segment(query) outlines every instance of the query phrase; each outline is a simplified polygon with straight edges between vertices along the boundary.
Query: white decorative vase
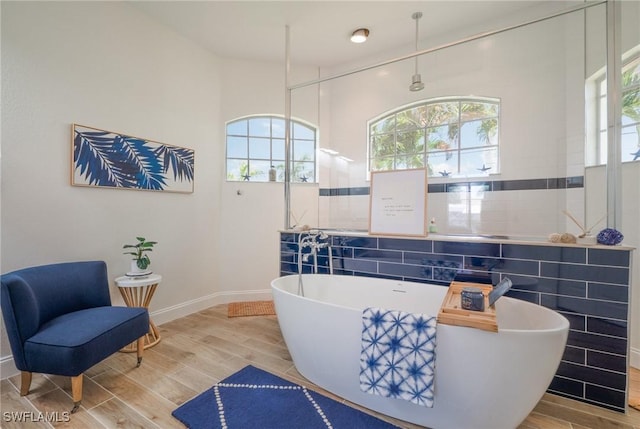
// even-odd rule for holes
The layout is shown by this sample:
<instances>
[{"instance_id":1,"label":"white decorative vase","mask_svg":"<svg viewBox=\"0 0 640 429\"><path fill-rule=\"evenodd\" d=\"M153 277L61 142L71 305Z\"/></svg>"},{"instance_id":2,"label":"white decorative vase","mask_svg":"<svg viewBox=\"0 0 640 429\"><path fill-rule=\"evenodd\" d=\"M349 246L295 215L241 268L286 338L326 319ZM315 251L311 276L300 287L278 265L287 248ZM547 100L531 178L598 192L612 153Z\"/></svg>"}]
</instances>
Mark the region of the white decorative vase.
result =
<instances>
[{"instance_id":1,"label":"white decorative vase","mask_svg":"<svg viewBox=\"0 0 640 429\"><path fill-rule=\"evenodd\" d=\"M130 269L130 273L134 274L138 274L143 273L149 271L140 269L137 265L137 261L132 259Z\"/></svg>"}]
</instances>

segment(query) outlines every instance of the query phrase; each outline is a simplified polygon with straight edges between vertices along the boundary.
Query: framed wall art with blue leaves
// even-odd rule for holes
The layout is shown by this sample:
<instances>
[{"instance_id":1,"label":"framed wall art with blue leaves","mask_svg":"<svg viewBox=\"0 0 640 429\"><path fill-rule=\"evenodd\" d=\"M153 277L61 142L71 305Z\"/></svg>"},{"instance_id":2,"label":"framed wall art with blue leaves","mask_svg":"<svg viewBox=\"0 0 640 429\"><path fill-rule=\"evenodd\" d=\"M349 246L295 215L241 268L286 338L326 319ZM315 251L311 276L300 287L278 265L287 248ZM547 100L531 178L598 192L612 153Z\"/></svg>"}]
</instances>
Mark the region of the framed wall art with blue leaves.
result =
<instances>
[{"instance_id":1,"label":"framed wall art with blue leaves","mask_svg":"<svg viewBox=\"0 0 640 429\"><path fill-rule=\"evenodd\" d=\"M72 169L71 180L73 186L85 186L160 191L192 193L194 188L194 150L166 144L99 129L73 124L72 129Z\"/></svg>"}]
</instances>

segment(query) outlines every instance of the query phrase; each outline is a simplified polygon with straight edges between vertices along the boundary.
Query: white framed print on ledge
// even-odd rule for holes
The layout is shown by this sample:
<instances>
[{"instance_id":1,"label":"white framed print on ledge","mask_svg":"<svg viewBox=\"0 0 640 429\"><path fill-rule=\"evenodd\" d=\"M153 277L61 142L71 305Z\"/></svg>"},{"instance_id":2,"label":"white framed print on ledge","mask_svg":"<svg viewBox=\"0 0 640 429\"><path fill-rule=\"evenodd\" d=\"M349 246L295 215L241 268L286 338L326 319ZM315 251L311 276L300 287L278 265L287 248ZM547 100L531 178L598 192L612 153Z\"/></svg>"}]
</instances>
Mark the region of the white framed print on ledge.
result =
<instances>
[{"instance_id":1,"label":"white framed print on ledge","mask_svg":"<svg viewBox=\"0 0 640 429\"><path fill-rule=\"evenodd\" d=\"M427 237L427 223L426 219L427 207L427 169L417 169L371 172L369 226L369 234L376 235L389 235Z\"/></svg>"}]
</instances>

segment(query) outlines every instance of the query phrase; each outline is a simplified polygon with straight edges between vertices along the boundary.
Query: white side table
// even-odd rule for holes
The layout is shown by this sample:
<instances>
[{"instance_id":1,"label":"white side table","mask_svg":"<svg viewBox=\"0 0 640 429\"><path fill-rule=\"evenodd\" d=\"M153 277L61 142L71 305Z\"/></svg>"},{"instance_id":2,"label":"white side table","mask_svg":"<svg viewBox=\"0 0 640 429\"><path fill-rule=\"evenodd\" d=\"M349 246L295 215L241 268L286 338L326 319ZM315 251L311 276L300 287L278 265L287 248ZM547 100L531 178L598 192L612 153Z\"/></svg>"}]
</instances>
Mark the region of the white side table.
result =
<instances>
[{"instance_id":1,"label":"white side table","mask_svg":"<svg viewBox=\"0 0 640 429\"><path fill-rule=\"evenodd\" d=\"M163 278L157 274L149 274L151 275L140 277L134 277L122 276L115 279L115 282L127 306L132 307L143 307L148 309L149 305L157 287ZM149 317L149 331L145 336L144 345L144 349L151 347L158 343L161 339L159 331L153 321ZM133 343L123 348L121 352L135 352L137 349L135 341Z\"/></svg>"}]
</instances>

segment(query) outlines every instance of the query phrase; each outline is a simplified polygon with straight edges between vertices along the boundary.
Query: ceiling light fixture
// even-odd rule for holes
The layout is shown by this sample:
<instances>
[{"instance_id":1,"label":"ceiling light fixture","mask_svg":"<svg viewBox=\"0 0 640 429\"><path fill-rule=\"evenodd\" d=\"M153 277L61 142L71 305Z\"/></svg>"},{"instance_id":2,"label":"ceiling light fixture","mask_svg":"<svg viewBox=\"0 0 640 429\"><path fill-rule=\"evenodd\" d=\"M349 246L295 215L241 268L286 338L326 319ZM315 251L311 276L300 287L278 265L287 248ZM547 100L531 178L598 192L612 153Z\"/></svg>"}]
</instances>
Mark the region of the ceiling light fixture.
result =
<instances>
[{"instance_id":1,"label":"ceiling light fixture","mask_svg":"<svg viewBox=\"0 0 640 429\"><path fill-rule=\"evenodd\" d=\"M354 43L362 43L366 41L369 35L369 30L365 28L359 28L352 33L350 40Z\"/></svg>"},{"instance_id":2,"label":"ceiling light fixture","mask_svg":"<svg viewBox=\"0 0 640 429\"><path fill-rule=\"evenodd\" d=\"M409 87L410 91L414 91L415 92L424 89L424 85L421 81L421 76L418 72L418 58L416 55L415 60L415 72L412 78L412 82ZM414 19L416 23L415 40L415 47L416 53L418 50L419 25L419 20L422 16L422 12L416 12L412 14L412 19Z\"/></svg>"}]
</instances>

